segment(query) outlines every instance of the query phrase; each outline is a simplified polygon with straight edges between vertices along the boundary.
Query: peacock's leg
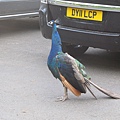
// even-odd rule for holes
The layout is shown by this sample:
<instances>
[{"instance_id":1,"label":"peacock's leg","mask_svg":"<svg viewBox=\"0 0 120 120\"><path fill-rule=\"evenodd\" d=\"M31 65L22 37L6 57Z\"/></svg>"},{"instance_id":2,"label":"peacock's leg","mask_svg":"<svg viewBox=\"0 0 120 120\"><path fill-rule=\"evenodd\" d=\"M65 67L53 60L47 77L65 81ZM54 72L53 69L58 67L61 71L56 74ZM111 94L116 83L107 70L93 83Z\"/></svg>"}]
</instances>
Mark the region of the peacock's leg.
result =
<instances>
[{"instance_id":1,"label":"peacock's leg","mask_svg":"<svg viewBox=\"0 0 120 120\"><path fill-rule=\"evenodd\" d=\"M57 101L55 102L62 101L63 101L63 102L68 99L69 99L68 96L68 90L65 86L64 88L64 95L60 97L57 97Z\"/></svg>"}]
</instances>

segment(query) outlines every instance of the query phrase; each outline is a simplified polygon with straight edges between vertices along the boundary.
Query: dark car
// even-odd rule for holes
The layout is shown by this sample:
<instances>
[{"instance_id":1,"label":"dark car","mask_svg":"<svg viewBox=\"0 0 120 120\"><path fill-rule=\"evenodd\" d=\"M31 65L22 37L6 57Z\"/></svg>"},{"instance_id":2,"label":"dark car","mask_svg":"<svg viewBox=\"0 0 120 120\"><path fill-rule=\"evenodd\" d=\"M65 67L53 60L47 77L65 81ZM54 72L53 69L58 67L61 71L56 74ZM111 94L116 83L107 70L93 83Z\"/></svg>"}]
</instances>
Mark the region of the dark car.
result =
<instances>
[{"instance_id":1,"label":"dark car","mask_svg":"<svg viewBox=\"0 0 120 120\"><path fill-rule=\"evenodd\" d=\"M68 53L72 54L76 53L77 54L84 53L87 49L88 47L92 47L104 49L111 51L115 51L120 52L120 0L76 0L72 1L64 0L41 0L40 11L39 9L40 19L40 23L41 31L44 37L50 39L51 37L51 28L52 26L50 20L55 20L57 24L57 27L61 37L64 51L66 50Z\"/></svg>"}]
</instances>

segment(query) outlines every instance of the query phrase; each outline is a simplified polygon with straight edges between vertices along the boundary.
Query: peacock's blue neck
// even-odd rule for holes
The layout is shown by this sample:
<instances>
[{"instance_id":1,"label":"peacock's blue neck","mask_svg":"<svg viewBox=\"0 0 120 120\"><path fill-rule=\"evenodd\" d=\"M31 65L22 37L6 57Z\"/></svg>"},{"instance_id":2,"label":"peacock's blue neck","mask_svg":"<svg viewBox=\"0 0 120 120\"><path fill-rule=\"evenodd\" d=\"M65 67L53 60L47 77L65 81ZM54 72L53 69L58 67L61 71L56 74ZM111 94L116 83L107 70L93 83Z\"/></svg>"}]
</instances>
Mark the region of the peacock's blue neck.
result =
<instances>
[{"instance_id":1,"label":"peacock's blue neck","mask_svg":"<svg viewBox=\"0 0 120 120\"><path fill-rule=\"evenodd\" d=\"M62 52L62 47L61 46L62 42L61 44L61 39L56 27L56 26L55 22L53 25L52 36L52 42L51 49L48 59L48 63L50 64L55 56L59 53L57 52Z\"/></svg>"},{"instance_id":2,"label":"peacock's blue neck","mask_svg":"<svg viewBox=\"0 0 120 120\"><path fill-rule=\"evenodd\" d=\"M60 52L62 52L62 48L61 45L56 45L52 42L50 53L48 58L48 62L51 62L54 57Z\"/></svg>"}]
</instances>

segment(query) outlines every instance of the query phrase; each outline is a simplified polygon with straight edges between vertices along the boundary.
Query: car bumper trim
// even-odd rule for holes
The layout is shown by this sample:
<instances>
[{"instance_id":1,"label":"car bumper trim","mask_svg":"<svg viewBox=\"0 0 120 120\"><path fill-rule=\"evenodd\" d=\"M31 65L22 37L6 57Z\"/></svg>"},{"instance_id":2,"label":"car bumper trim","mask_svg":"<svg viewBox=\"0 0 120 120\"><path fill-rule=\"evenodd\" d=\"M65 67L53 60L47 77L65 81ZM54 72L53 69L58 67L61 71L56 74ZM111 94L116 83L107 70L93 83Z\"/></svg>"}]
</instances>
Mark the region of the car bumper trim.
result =
<instances>
[{"instance_id":1,"label":"car bumper trim","mask_svg":"<svg viewBox=\"0 0 120 120\"><path fill-rule=\"evenodd\" d=\"M67 7L82 8L96 10L108 11L115 12L120 12L120 6L109 5L97 4L90 3L76 2L72 1L58 0L49 0L48 3L54 5L62 6Z\"/></svg>"}]
</instances>

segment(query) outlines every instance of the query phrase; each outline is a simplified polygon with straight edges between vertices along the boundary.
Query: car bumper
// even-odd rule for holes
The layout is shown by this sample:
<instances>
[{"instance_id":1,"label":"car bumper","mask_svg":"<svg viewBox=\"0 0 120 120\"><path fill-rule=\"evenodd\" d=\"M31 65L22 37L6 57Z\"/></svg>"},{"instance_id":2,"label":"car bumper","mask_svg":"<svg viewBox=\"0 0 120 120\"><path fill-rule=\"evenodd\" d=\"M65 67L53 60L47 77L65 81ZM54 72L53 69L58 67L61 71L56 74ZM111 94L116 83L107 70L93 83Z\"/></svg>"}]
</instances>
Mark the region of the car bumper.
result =
<instances>
[{"instance_id":1,"label":"car bumper","mask_svg":"<svg viewBox=\"0 0 120 120\"><path fill-rule=\"evenodd\" d=\"M59 25L59 20L58 23L57 28L60 34L62 41L63 42L71 44L79 44L85 46L91 47L100 48L112 51L119 51L120 53L120 33L104 32L91 30L77 29L79 28L70 27L60 24ZM50 39L51 39L52 25L51 26L50 21L53 19L49 19L48 15L49 13L48 9L48 5L46 4L41 4L40 11L39 9L40 19L40 25L42 34L45 38Z\"/></svg>"}]
</instances>

